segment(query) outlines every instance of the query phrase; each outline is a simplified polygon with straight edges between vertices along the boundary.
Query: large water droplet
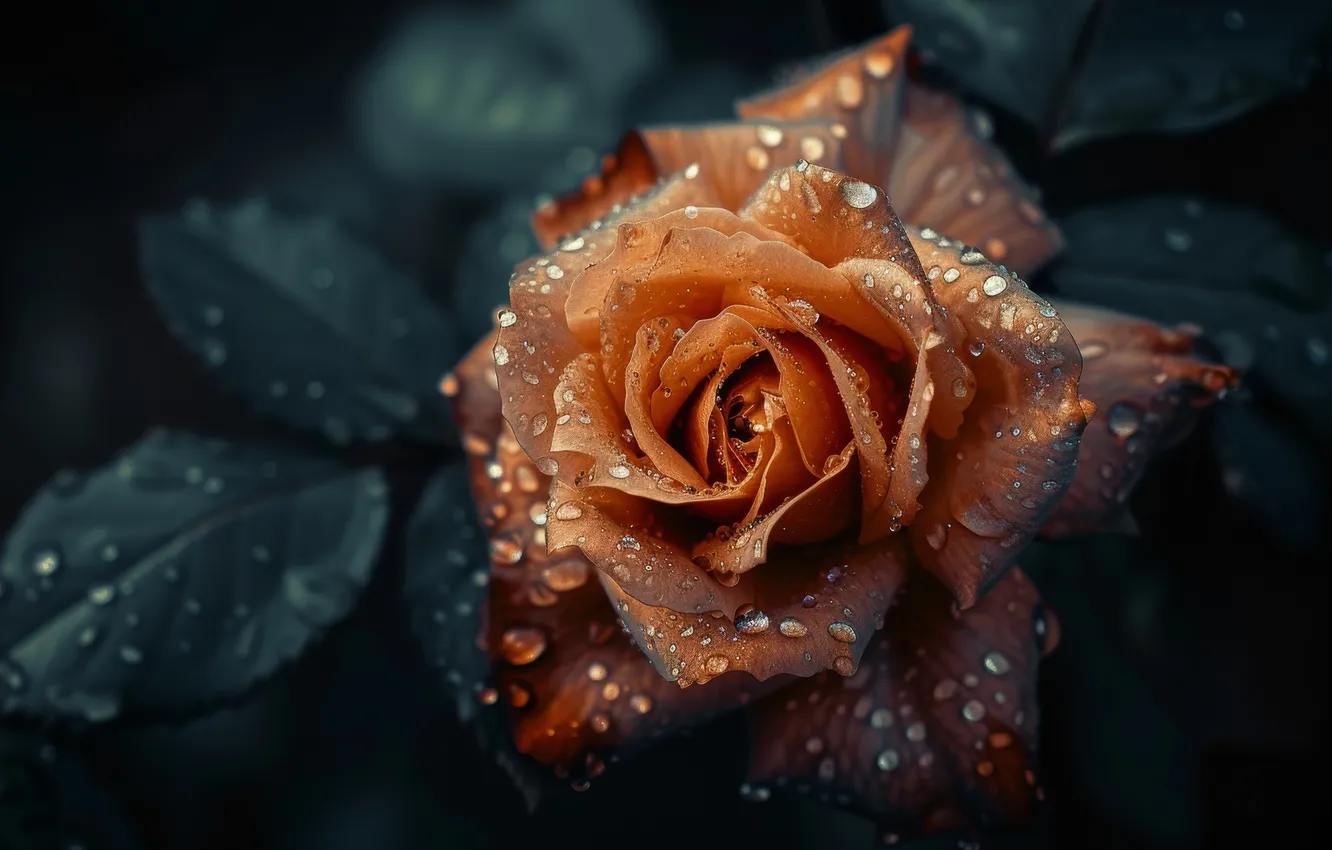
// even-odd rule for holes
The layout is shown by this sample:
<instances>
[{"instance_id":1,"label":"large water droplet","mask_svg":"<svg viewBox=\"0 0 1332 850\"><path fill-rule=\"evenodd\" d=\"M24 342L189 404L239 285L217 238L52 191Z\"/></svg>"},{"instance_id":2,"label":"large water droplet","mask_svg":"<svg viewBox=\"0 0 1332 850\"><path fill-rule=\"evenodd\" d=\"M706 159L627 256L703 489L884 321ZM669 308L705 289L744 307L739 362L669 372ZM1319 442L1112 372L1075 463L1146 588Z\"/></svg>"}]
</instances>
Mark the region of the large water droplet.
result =
<instances>
[{"instance_id":1,"label":"large water droplet","mask_svg":"<svg viewBox=\"0 0 1332 850\"><path fill-rule=\"evenodd\" d=\"M740 633L752 635L760 634L768 630L771 624L769 616L760 610L751 607L738 612L735 621L735 627Z\"/></svg>"},{"instance_id":2,"label":"large water droplet","mask_svg":"<svg viewBox=\"0 0 1332 850\"><path fill-rule=\"evenodd\" d=\"M873 204L877 198L877 191L873 186L854 179L844 179L840 185L840 191L843 198L848 205L858 209L864 209Z\"/></svg>"},{"instance_id":3,"label":"large water droplet","mask_svg":"<svg viewBox=\"0 0 1332 850\"><path fill-rule=\"evenodd\" d=\"M887 749L878 754L875 761L876 766L880 771L889 772L898 768L901 761L899 754L895 750Z\"/></svg>"},{"instance_id":4,"label":"large water droplet","mask_svg":"<svg viewBox=\"0 0 1332 850\"><path fill-rule=\"evenodd\" d=\"M797 638L805 637L809 631L808 627L801 621L793 617L786 617L779 622L778 629L781 635L788 637Z\"/></svg>"},{"instance_id":5,"label":"large water droplet","mask_svg":"<svg viewBox=\"0 0 1332 850\"><path fill-rule=\"evenodd\" d=\"M837 621L828 625L828 633L836 640L843 643L852 643L857 639L857 635L853 627L848 623Z\"/></svg>"},{"instance_id":6,"label":"large water droplet","mask_svg":"<svg viewBox=\"0 0 1332 850\"><path fill-rule=\"evenodd\" d=\"M998 676L1006 674L1011 668L1009 660L1001 653L997 651L991 651L984 656L983 663L985 669L992 674Z\"/></svg>"},{"instance_id":7,"label":"large water droplet","mask_svg":"<svg viewBox=\"0 0 1332 850\"><path fill-rule=\"evenodd\" d=\"M538 628L525 626L507 629L501 636L500 651L505 660L517 667L533 663L543 654L547 647L547 640L543 632Z\"/></svg>"},{"instance_id":8,"label":"large water droplet","mask_svg":"<svg viewBox=\"0 0 1332 850\"><path fill-rule=\"evenodd\" d=\"M35 554L32 561L32 570L35 575L42 576L51 576L59 570L62 562L59 552L53 549L46 549Z\"/></svg>"},{"instance_id":9,"label":"large water droplet","mask_svg":"<svg viewBox=\"0 0 1332 850\"><path fill-rule=\"evenodd\" d=\"M572 591L582 586L587 582L589 574L589 565L581 556L573 556L552 563L542 569L542 579L551 589L560 592Z\"/></svg>"},{"instance_id":10,"label":"large water droplet","mask_svg":"<svg viewBox=\"0 0 1332 850\"><path fill-rule=\"evenodd\" d=\"M1142 424L1142 413L1138 408L1127 402L1119 402L1112 405L1107 417L1107 426L1112 433L1121 439L1127 439L1138 432Z\"/></svg>"}]
</instances>

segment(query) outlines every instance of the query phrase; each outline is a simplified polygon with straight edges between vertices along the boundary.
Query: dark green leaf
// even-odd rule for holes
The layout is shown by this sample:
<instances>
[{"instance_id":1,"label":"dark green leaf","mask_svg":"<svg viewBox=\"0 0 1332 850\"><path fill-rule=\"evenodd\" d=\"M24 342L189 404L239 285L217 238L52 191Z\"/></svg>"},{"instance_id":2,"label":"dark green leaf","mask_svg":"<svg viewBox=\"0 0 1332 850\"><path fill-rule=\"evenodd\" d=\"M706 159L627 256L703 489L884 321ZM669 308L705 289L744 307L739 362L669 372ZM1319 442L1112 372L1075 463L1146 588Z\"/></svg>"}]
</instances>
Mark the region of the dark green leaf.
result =
<instances>
[{"instance_id":1,"label":"dark green leaf","mask_svg":"<svg viewBox=\"0 0 1332 850\"><path fill-rule=\"evenodd\" d=\"M1176 195L1125 200L1080 210L1061 222L1069 246L1050 272L1060 294L1170 324L1196 323L1222 360L1242 371L1242 397L1251 402L1251 411L1216 412L1219 428L1211 429L1229 494L1262 516L1282 517L1283 540L1298 547L1312 543L1322 519L1321 499L1298 496L1309 491L1314 440L1326 440L1326 422L1332 415L1332 368L1327 351L1332 337L1332 308L1325 252L1291 234L1280 222L1254 208Z\"/></svg>"},{"instance_id":2,"label":"dark green leaf","mask_svg":"<svg viewBox=\"0 0 1332 850\"><path fill-rule=\"evenodd\" d=\"M138 845L116 802L95 782L75 756L44 736L32 732L0 727L0 847L4 850L130 850Z\"/></svg>"},{"instance_id":3,"label":"dark green leaf","mask_svg":"<svg viewBox=\"0 0 1332 850\"><path fill-rule=\"evenodd\" d=\"M1066 111L1053 143L1057 149L1067 149L1092 139L1135 132L1178 133L1195 132L1232 119L1261 104L1305 88L1321 61L1319 56L1332 32L1332 4L1293 0L1246 0L1218 3L1213 0L1116 0L1108 3L1090 42L1088 53L1065 96Z\"/></svg>"},{"instance_id":4,"label":"dark green leaf","mask_svg":"<svg viewBox=\"0 0 1332 850\"><path fill-rule=\"evenodd\" d=\"M1233 119L1256 106L1306 87L1318 68L1332 28L1332 5L1290 0L1218 4L1209 0L1035 0L883 0L889 19L916 27L916 43L928 63L939 67L961 87L1017 115L1050 136L1056 149L1067 149L1093 139L1130 133L1182 133L1200 130Z\"/></svg>"},{"instance_id":5,"label":"dark green leaf","mask_svg":"<svg viewBox=\"0 0 1332 850\"><path fill-rule=\"evenodd\" d=\"M1177 196L1128 200L1082 210L1061 222L1069 246L1050 273L1060 294L1167 323L1199 323L1227 363L1242 370L1249 389L1271 399L1318 434L1332 415L1332 367L1329 363L1329 346L1332 342L1332 291L1327 284L1329 269L1323 252L1293 236L1278 222L1256 209Z\"/></svg>"},{"instance_id":6,"label":"dark green leaf","mask_svg":"<svg viewBox=\"0 0 1332 850\"><path fill-rule=\"evenodd\" d=\"M427 659L440 672L446 692L454 699L460 718L470 723L480 742L516 784L530 808L534 807L548 776L514 749L502 711L482 698L488 679L488 658L477 641L482 638L489 581L489 562L486 541L475 512L466 467L456 466L441 470L428 484L406 531L406 574L404 591L412 628Z\"/></svg>"},{"instance_id":7,"label":"dark green leaf","mask_svg":"<svg viewBox=\"0 0 1332 850\"><path fill-rule=\"evenodd\" d=\"M338 444L357 438L383 440L398 432L420 441L447 442L453 433L447 406L437 390L438 381L462 351L453 326L412 282L344 232L331 218L291 218L272 210L262 200L220 210L196 201L182 215L149 217L140 226L141 257L149 289L176 334L218 372L227 385L263 411L297 428L320 430Z\"/></svg>"},{"instance_id":8,"label":"dark green leaf","mask_svg":"<svg viewBox=\"0 0 1332 850\"><path fill-rule=\"evenodd\" d=\"M32 500L6 539L0 567L0 710L103 721L125 710L180 712L243 692L298 656L321 631L348 613L368 579L388 520L387 487L378 469L347 471L326 461L264 447L240 446L157 430L129 448L112 464L87 475L59 475Z\"/></svg>"},{"instance_id":9,"label":"dark green leaf","mask_svg":"<svg viewBox=\"0 0 1332 850\"><path fill-rule=\"evenodd\" d=\"M915 30L914 44L928 63L942 68L957 85L1021 117L1034 126L1046 127L1066 79L1066 73L1077 38L1096 0L883 0L887 15L893 23L909 23Z\"/></svg>"}]
</instances>

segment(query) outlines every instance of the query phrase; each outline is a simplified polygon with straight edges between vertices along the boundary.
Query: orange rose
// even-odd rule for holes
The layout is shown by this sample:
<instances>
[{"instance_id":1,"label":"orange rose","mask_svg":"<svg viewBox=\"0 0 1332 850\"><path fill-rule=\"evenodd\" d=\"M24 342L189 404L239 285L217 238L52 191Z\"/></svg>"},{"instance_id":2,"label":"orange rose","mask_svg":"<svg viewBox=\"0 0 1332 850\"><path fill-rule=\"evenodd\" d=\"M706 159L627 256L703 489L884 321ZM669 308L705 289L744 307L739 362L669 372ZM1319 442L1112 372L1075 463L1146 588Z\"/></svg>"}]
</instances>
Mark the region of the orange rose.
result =
<instances>
[{"instance_id":1,"label":"orange rose","mask_svg":"<svg viewBox=\"0 0 1332 850\"><path fill-rule=\"evenodd\" d=\"M552 253L519 266L497 328L446 381L471 454L473 490L492 536L485 644L496 666L481 701L505 703L518 750L579 780L600 773L607 754L786 686L787 692L754 703L757 738L750 794L760 799L785 780L830 790L903 829L1022 819L1034 792L1035 664L1055 643L1056 625L1014 563L1023 546L1053 517L1074 478L1080 438L1096 406L1078 395L1083 356L1055 307L1030 291L1011 269L1031 270L1059 247L1059 236L959 103L906 80L907 30L899 30L770 95L740 104L740 123L635 132L582 193L538 211L533 223Z\"/></svg>"}]
</instances>

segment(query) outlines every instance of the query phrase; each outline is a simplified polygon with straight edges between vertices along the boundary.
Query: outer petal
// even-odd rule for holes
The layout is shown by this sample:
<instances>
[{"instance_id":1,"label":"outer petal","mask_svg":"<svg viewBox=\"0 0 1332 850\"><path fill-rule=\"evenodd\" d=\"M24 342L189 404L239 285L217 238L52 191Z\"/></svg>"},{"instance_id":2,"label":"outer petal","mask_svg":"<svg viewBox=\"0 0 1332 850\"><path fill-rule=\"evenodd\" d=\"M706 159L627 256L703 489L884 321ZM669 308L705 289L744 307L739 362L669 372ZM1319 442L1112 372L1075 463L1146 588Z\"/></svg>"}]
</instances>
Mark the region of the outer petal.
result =
<instances>
[{"instance_id":1,"label":"outer petal","mask_svg":"<svg viewBox=\"0 0 1332 850\"><path fill-rule=\"evenodd\" d=\"M1201 409L1219 398L1239 380L1235 370L1198 359L1192 351L1196 332L1188 326L1170 330L1150 321L1091 306L1056 301L1062 319L1080 346L1083 362L1079 391L1095 403L1099 412L1082 437L1074 482L1041 533L1052 536L1098 532L1117 515L1151 459L1186 435L1193 426Z\"/></svg>"},{"instance_id":2,"label":"outer petal","mask_svg":"<svg viewBox=\"0 0 1332 850\"><path fill-rule=\"evenodd\" d=\"M939 303L900 220L881 189L816 166L799 166L776 172L741 214L790 239L806 254L838 272L843 279L840 291L855 306L833 312L834 301L823 293L798 288L790 295L808 300L814 306L871 339L880 339L843 317L857 311L881 316L899 326L907 349L928 360L930 379L938 386L954 386L960 378L967 392L941 394L930 419L934 431L947 435L954 433L972 396L974 378L957 354L965 337L950 338L954 328L937 314Z\"/></svg>"},{"instance_id":3,"label":"outer petal","mask_svg":"<svg viewBox=\"0 0 1332 850\"><path fill-rule=\"evenodd\" d=\"M843 127L849 137L843 155L848 174L880 186L886 185L887 165L893 161L902 119L902 100L906 79L906 54L911 35L910 27L901 27L861 47L838 56L785 87L738 103L737 112L743 118L793 121L823 118Z\"/></svg>"},{"instance_id":4,"label":"outer petal","mask_svg":"<svg viewBox=\"0 0 1332 850\"><path fill-rule=\"evenodd\" d=\"M483 644L492 663L490 687L480 690L479 701L506 711L516 748L581 787L581 781L599 774L608 760L671 731L695 725L710 715L742 705L766 687L750 677L730 676L708 688L685 692L660 676L620 627L590 564L576 549L547 552L546 539L549 517L546 493L552 480L533 467L501 420L488 341L478 346L445 382L467 441L473 491L492 540Z\"/></svg>"},{"instance_id":5,"label":"outer petal","mask_svg":"<svg viewBox=\"0 0 1332 850\"><path fill-rule=\"evenodd\" d=\"M649 128L641 131L659 173L669 174L681 171L692 163L700 165L700 179L707 181L724 207L732 211L740 210L775 168L794 165L802 159L841 169L841 139L846 132L835 132L831 124L820 121L801 123L745 123L737 122L700 126Z\"/></svg>"},{"instance_id":6,"label":"outer petal","mask_svg":"<svg viewBox=\"0 0 1332 850\"><path fill-rule=\"evenodd\" d=\"M1034 270L1060 249L1063 241L1056 227L1040 212L1035 194L1024 186L1003 154L986 140L992 130L987 116L969 113L958 99L905 81L905 57L911 29L904 27L839 57L780 90L738 104L738 112L745 119L802 120L825 117L850 130L842 146L842 157L849 175L887 189L897 212L905 221L932 228L980 247L992 258L1024 274Z\"/></svg>"},{"instance_id":7,"label":"outer petal","mask_svg":"<svg viewBox=\"0 0 1332 850\"><path fill-rule=\"evenodd\" d=\"M499 331L494 354L504 413L524 451L549 475L559 466L549 449L554 432L556 387L562 375L561 370L576 359L582 351L566 320L565 306L571 287L587 268L603 260L615 245L614 230L605 233L598 225L563 243L556 253L520 265L510 284L510 307L498 314ZM707 188L687 173L676 177L620 215L619 221L632 221L659 216L665 212L693 204L712 203Z\"/></svg>"},{"instance_id":8,"label":"outer petal","mask_svg":"<svg viewBox=\"0 0 1332 850\"><path fill-rule=\"evenodd\" d=\"M964 105L949 95L913 85L907 90L905 119L887 187L900 216L906 221L935 230L981 248L988 258L1028 275L1061 249L1064 242L1057 227L1041 212L1035 192L1027 188L1003 154L985 139L990 133L989 118L979 115L969 116Z\"/></svg>"},{"instance_id":9,"label":"outer petal","mask_svg":"<svg viewBox=\"0 0 1332 850\"><path fill-rule=\"evenodd\" d=\"M543 205L534 212L531 219L532 227L542 248L548 251L553 249L566 237L588 228L594 222L611 214L613 209L627 205L635 198L648 192L656 186L660 176L641 134L631 130L622 140L616 153L603 158L601 175L588 177L578 192Z\"/></svg>"},{"instance_id":10,"label":"outer petal","mask_svg":"<svg viewBox=\"0 0 1332 850\"><path fill-rule=\"evenodd\" d=\"M723 675L721 682L734 678L728 671L744 671L763 681L783 673L806 677L829 668L846 677L854 673L873 633L882 626L884 613L906 574L911 558L904 535L893 535L868 547L853 543L779 549L763 567L744 578L752 578L750 602L732 618L690 615L641 603L613 581L605 580L606 588L626 624L660 674L684 687Z\"/></svg>"},{"instance_id":11,"label":"outer petal","mask_svg":"<svg viewBox=\"0 0 1332 850\"><path fill-rule=\"evenodd\" d=\"M947 317L967 339L966 346L977 381L976 396L956 437L946 442L931 439L929 482L910 532L923 563L952 589L963 607L971 607L985 588L1014 563L1018 554L1053 512L1072 479L1080 437L1093 406L1077 397L1081 360L1075 342L1052 308L1006 269L989 264L979 252L925 230L912 232L912 241Z\"/></svg>"},{"instance_id":12,"label":"outer petal","mask_svg":"<svg viewBox=\"0 0 1332 850\"><path fill-rule=\"evenodd\" d=\"M1036 785L1034 754L1038 722L1036 671L1042 653L1053 649L1057 628L1022 571L1011 570L974 609L958 613L947 590L925 574L915 575L889 614L887 629L872 642L858 674L845 679L824 674L801 682L753 706L753 744L746 796L764 800L774 792L821 793L880 822L892 837L963 827L1019 826L1029 820L1041 791Z\"/></svg>"}]
</instances>

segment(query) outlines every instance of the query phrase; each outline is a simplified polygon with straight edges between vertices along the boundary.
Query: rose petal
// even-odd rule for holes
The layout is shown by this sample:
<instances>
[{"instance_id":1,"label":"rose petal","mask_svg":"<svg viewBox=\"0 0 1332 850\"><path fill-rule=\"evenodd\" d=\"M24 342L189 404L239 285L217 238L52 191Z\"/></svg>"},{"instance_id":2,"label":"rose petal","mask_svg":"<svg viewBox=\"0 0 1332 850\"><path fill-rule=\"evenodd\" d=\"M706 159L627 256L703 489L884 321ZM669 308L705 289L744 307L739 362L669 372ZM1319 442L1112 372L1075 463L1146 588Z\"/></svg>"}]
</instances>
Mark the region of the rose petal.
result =
<instances>
[{"instance_id":1,"label":"rose petal","mask_svg":"<svg viewBox=\"0 0 1332 850\"><path fill-rule=\"evenodd\" d=\"M566 320L566 304L572 286L588 267L603 260L615 245L614 234L591 228L561 245L560 249L545 257L520 265L510 284L510 307L498 314L499 331L494 353L505 418L512 426L521 446L548 474L557 464L549 449L553 433L555 388L563 366L573 361L581 350ZM641 217L652 218L687 205L712 203L706 186L686 175L680 175L620 214L617 222L633 222Z\"/></svg>"},{"instance_id":2,"label":"rose petal","mask_svg":"<svg viewBox=\"0 0 1332 850\"><path fill-rule=\"evenodd\" d=\"M638 327L657 315L683 315L701 320L713 317L730 304L743 303L753 282L761 283L773 293L808 302L818 311L885 347L910 351L916 344L900 323L885 315L848 284L845 277L787 244L791 239L758 223L718 209L684 210L624 228L615 252L580 277L577 298L581 304L595 305L595 314L580 335L592 347L591 333L598 329L608 365L626 363ZM606 378L613 388L622 378L609 373Z\"/></svg>"},{"instance_id":3,"label":"rose petal","mask_svg":"<svg viewBox=\"0 0 1332 850\"><path fill-rule=\"evenodd\" d=\"M550 202L537 209L531 217L532 228L542 248L548 251L554 249L565 237L579 232L610 213L614 207L627 205L636 197L642 195L655 187L661 174L657 169L641 134L631 130L622 140L616 153L603 158L601 175L587 178L578 192Z\"/></svg>"},{"instance_id":4,"label":"rose petal","mask_svg":"<svg viewBox=\"0 0 1332 850\"><path fill-rule=\"evenodd\" d=\"M734 211L740 209L765 181L774 168L793 166L801 159L841 169L841 142L828 122L798 123L731 123L693 127L648 128L641 131L660 174L672 174L696 163L701 168L699 177L712 187L724 208Z\"/></svg>"},{"instance_id":5,"label":"rose petal","mask_svg":"<svg viewBox=\"0 0 1332 850\"><path fill-rule=\"evenodd\" d=\"M965 395L941 394L931 418L932 430L947 437L955 433L969 400L974 378L955 350L963 340L948 337L953 327L936 316L938 303L901 222L881 189L816 166L790 168L776 173L741 214L789 238L806 254L839 272L843 280L836 294L805 285L793 293L865 336L885 343L861 318L855 325L844 320L850 313L870 311L898 326L902 347L928 358L930 379L940 385L954 386L959 378L969 390ZM919 341L929 340L923 350ZM844 301L855 305L847 310Z\"/></svg>"},{"instance_id":6,"label":"rose petal","mask_svg":"<svg viewBox=\"0 0 1332 850\"><path fill-rule=\"evenodd\" d=\"M446 382L467 441L473 491L491 536L491 571L476 573L474 586L487 588L486 623L481 638L492 666L489 687L478 690L478 704L506 712L516 749L572 780L597 776L610 760L667 733L696 725L711 715L735 707L764 692L764 687L749 677L731 677L712 688L686 692L661 677L622 631L588 560L574 550L546 551L545 533L554 521L545 497L551 480L532 465L509 433L492 438L502 424L487 344L475 348ZM478 624L460 611L456 616L461 626L470 629Z\"/></svg>"},{"instance_id":7,"label":"rose petal","mask_svg":"<svg viewBox=\"0 0 1332 850\"><path fill-rule=\"evenodd\" d=\"M911 28L903 26L859 48L843 54L792 83L776 91L737 103L737 113L744 119L797 120L822 117L836 123L848 137L843 153L847 173L880 186L886 183L886 165L893 161L902 115L902 94L906 78L906 52L911 36ZM812 163L817 158L806 156Z\"/></svg>"},{"instance_id":8,"label":"rose petal","mask_svg":"<svg viewBox=\"0 0 1332 850\"><path fill-rule=\"evenodd\" d=\"M762 800L774 792L820 793L878 821L887 831L900 837L966 824L982 827L1017 826L1029 821L1041 792L1034 784L1038 718L1036 675L1040 654L1053 648L1053 620L1043 611L1035 589L1020 570L1013 569L973 609L956 614L948 590L921 572L913 577L889 613L886 631L872 641L859 672L850 679L821 674L754 704L749 797Z\"/></svg>"},{"instance_id":9,"label":"rose petal","mask_svg":"<svg viewBox=\"0 0 1332 850\"><path fill-rule=\"evenodd\" d=\"M1187 328L1171 330L1149 321L1104 309L1061 301L1055 303L1066 326L1079 343L1083 361L1080 392L1096 404L1098 413L1082 436L1074 482L1041 533L1056 536L1097 532L1122 512L1123 505L1151 459L1184 437L1193 427L1199 411L1238 383L1236 371L1204 361L1193 355L1194 332Z\"/></svg>"},{"instance_id":10,"label":"rose petal","mask_svg":"<svg viewBox=\"0 0 1332 850\"><path fill-rule=\"evenodd\" d=\"M913 243L950 322L957 323L956 336L967 335L966 345L977 380L975 396L956 438L945 443L932 438L928 487L910 531L923 564L952 589L962 607L971 607L985 588L1015 562L1017 555L1047 520L1072 481L1079 439L1093 406L1077 397L1081 360L1076 343L1050 306L1007 270L988 263L978 252L955 242L910 229Z\"/></svg>"},{"instance_id":11,"label":"rose petal","mask_svg":"<svg viewBox=\"0 0 1332 850\"><path fill-rule=\"evenodd\" d=\"M653 418L657 428L665 428L683 406L682 396L695 391L699 375L710 375L714 385L693 395L707 403L714 397L722 381L736 370L742 361L756 352L766 351L779 371L779 389L809 473L821 476L827 457L839 453L852 436L842 413L836 386L816 347L802 336L784 335L780 340L760 329L786 326L786 321L768 311L733 304L714 318L699 321L683 335L662 368L662 388L653 395ZM674 389L668 396L664 391Z\"/></svg>"},{"instance_id":12,"label":"rose petal","mask_svg":"<svg viewBox=\"0 0 1332 850\"><path fill-rule=\"evenodd\" d=\"M587 350L601 350L607 365L606 380L619 397L623 392L623 369L640 325L661 315L673 315L698 321L716 315L724 306L721 296L727 283L753 273L753 257L721 256L716 251L682 252L672 244L672 230L679 229L684 240L699 234L734 236L763 246L770 255L767 265L778 271L795 260L809 262L775 233L720 208L689 206L649 219L617 227L614 251L579 277L572 290L566 308L568 325ZM698 286L685 280L689 274Z\"/></svg>"},{"instance_id":13,"label":"rose petal","mask_svg":"<svg viewBox=\"0 0 1332 850\"><path fill-rule=\"evenodd\" d=\"M887 189L897 213L905 221L932 228L981 247L993 258L1022 273L1030 273L1061 248L1063 242L1058 230L1040 211L1035 196L1014 173L1005 156L986 140L992 131L987 116L969 116L964 104L951 96L905 81L906 52L911 34L910 27L900 27L889 34L841 56L779 91L738 103L738 114L747 119L799 120L824 117L850 130L841 152L847 175Z\"/></svg>"},{"instance_id":14,"label":"rose petal","mask_svg":"<svg viewBox=\"0 0 1332 850\"><path fill-rule=\"evenodd\" d=\"M750 602L735 618L691 615L642 603L612 580L602 579L620 615L660 674L684 687L719 677L723 683L738 676L721 674L741 670L761 680L784 674L807 676L829 668L845 676L853 674L873 632L882 626L882 616L906 573L911 558L903 535L894 535L866 547L854 543L784 548L761 569L749 574Z\"/></svg>"},{"instance_id":15,"label":"rose petal","mask_svg":"<svg viewBox=\"0 0 1332 850\"><path fill-rule=\"evenodd\" d=\"M931 405L922 383L914 380L910 395L896 393L890 383L893 370L884 352L873 347L868 341L837 326L824 324L804 311L772 299L765 291L755 286L749 296L785 318L790 329L803 334L817 346L828 363L855 438L861 476L861 522L858 539L866 544L896 530L908 506L914 507L918 494L925 484L926 450L923 439L907 445L907 450L918 455L919 460L895 470L889 459L890 444L898 438L899 410L915 408L912 428L920 428Z\"/></svg>"},{"instance_id":16,"label":"rose petal","mask_svg":"<svg viewBox=\"0 0 1332 850\"><path fill-rule=\"evenodd\" d=\"M788 439L777 443L777 451L763 472L761 488L747 516L721 534L711 535L693 548L694 561L704 564L726 585L737 581L737 577L768 561L774 544L801 545L831 540L849 527L857 514L856 462L850 449L830 460L827 473L816 481L804 468ZM779 427L785 426L786 420L779 420Z\"/></svg>"},{"instance_id":17,"label":"rose petal","mask_svg":"<svg viewBox=\"0 0 1332 850\"><path fill-rule=\"evenodd\" d=\"M672 355L675 334L684 332L685 324L675 317L660 317L657 321L640 327L626 374L629 386L626 398L625 413L635 440L646 456L661 472L687 485L702 489L708 486L706 456L703 464L698 464L699 457L694 457L695 467L668 440L669 419L659 426L651 416L652 400L659 392L671 393L671 387L662 387L661 368Z\"/></svg>"},{"instance_id":18,"label":"rose petal","mask_svg":"<svg viewBox=\"0 0 1332 850\"><path fill-rule=\"evenodd\" d=\"M558 479L551 488L549 536L550 549L572 547L582 551L596 568L612 577L628 593L648 605L689 613L730 612L747 601L751 591L744 583L726 587L693 561L691 553L674 541L699 539L704 535L690 517L608 488L578 489Z\"/></svg>"},{"instance_id":19,"label":"rose petal","mask_svg":"<svg viewBox=\"0 0 1332 850\"><path fill-rule=\"evenodd\" d=\"M965 105L949 95L909 84L905 100L905 114L887 189L902 220L931 229L978 247L996 263L1003 263L1020 274L1029 274L1058 252L1064 243L1058 229L1041 211L1035 193L1028 189L1002 153L982 137L989 134L989 118L978 115L969 118Z\"/></svg>"}]
</instances>

